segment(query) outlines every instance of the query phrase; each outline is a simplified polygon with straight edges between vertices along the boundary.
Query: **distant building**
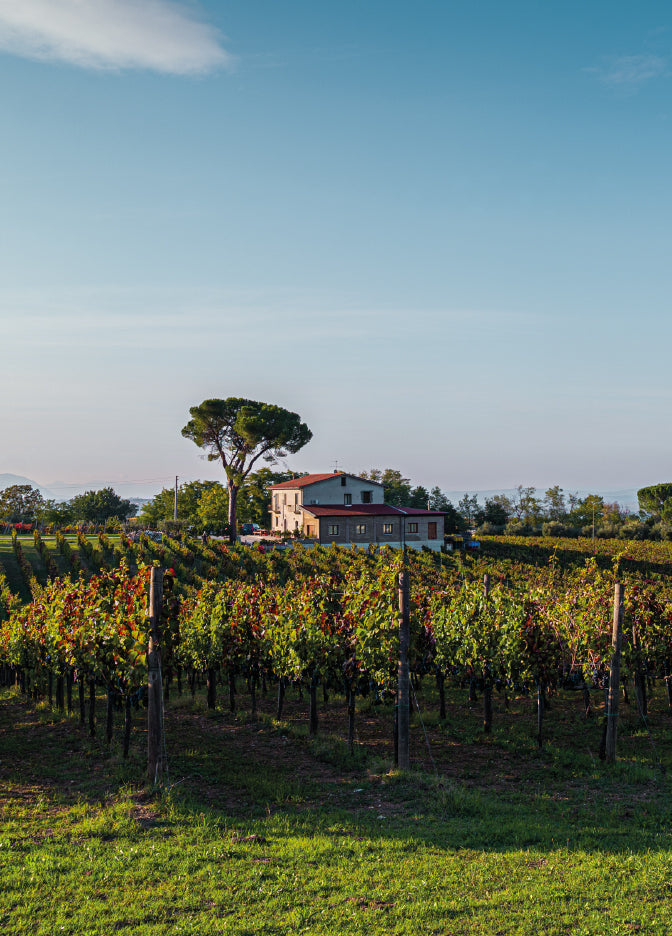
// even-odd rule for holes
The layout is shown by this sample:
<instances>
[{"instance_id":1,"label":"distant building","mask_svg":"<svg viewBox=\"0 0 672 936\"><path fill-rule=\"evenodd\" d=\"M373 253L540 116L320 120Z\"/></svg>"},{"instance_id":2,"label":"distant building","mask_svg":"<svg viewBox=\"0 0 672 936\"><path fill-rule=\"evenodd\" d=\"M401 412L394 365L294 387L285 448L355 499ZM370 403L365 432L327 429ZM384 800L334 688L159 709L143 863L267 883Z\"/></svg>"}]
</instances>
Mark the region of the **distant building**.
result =
<instances>
[{"instance_id":1,"label":"distant building","mask_svg":"<svg viewBox=\"0 0 672 936\"><path fill-rule=\"evenodd\" d=\"M384 504L383 484L342 472L336 471L328 474L312 474L271 486L272 532L289 532L302 531L304 536L321 544L357 545L366 546L370 544L384 545L440 548L444 540L444 515L440 512L407 507L398 507Z\"/></svg>"}]
</instances>

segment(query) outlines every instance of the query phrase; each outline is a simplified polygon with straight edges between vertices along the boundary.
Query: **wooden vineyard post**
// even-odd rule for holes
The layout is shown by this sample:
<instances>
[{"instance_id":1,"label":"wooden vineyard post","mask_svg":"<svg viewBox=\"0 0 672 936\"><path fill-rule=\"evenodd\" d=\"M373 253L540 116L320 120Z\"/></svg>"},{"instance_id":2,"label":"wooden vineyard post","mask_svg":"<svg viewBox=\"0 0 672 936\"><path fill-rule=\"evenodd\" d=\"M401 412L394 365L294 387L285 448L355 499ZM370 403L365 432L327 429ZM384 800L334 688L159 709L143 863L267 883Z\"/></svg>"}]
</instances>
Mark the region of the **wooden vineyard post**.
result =
<instances>
[{"instance_id":1,"label":"wooden vineyard post","mask_svg":"<svg viewBox=\"0 0 672 936\"><path fill-rule=\"evenodd\" d=\"M162 602L162 576L158 567L152 567L150 583L150 635L148 651L148 780L155 785L160 782L164 769L163 703L160 644L159 639L159 626Z\"/></svg>"},{"instance_id":2,"label":"wooden vineyard post","mask_svg":"<svg viewBox=\"0 0 672 936\"><path fill-rule=\"evenodd\" d=\"M491 674L489 664L483 667L483 683L484 687L483 700L484 705L483 714L483 723L484 733L490 734L492 729L492 691ZM484 598L487 602L490 591L490 575L485 572L483 582L483 588Z\"/></svg>"},{"instance_id":3,"label":"wooden vineyard post","mask_svg":"<svg viewBox=\"0 0 672 936\"><path fill-rule=\"evenodd\" d=\"M609 681L605 751L607 762L615 763L616 757L617 723L619 699L619 686L623 617L623 600L624 588L622 584L616 582L614 594L613 629L612 642L612 657Z\"/></svg>"},{"instance_id":4,"label":"wooden vineyard post","mask_svg":"<svg viewBox=\"0 0 672 936\"><path fill-rule=\"evenodd\" d=\"M410 606L409 593L409 578L408 571L404 570L399 575L399 651L397 707L398 741L398 757L397 762L400 769L408 770L410 766L409 715L410 690L409 685Z\"/></svg>"}]
</instances>

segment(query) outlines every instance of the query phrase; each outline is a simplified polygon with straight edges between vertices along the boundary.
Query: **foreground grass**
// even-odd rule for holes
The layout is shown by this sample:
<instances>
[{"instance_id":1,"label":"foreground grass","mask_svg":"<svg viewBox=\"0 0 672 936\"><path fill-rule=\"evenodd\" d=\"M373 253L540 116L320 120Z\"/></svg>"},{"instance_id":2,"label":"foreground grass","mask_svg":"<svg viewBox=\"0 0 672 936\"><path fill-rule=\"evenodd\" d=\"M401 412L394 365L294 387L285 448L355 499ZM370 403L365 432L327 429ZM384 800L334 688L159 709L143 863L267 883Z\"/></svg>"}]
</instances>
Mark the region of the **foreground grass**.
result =
<instances>
[{"instance_id":1,"label":"foreground grass","mask_svg":"<svg viewBox=\"0 0 672 936\"><path fill-rule=\"evenodd\" d=\"M335 741L313 742L268 717L255 721L218 712L209 716L196 704L184 700L168 716L170 783L160 794L143 789L141 743L128 765L84 735L74 721L42 707L31 709L7 691L0 699L0 929L15 934L189 933L282 934L296 933L401 934L668 934L672 928L672 820L668 781L649 763L630 757L609 770L587 756L569 758L555 747L536 754L529 746L515 776L505 789L479 774L478 783L446 778L445 772L398 774L365 756L348 763ZM522 742L513 732L488 744L501 758ZM329 765L341 756L340 770Z\"/></svg>"}]
</instances>

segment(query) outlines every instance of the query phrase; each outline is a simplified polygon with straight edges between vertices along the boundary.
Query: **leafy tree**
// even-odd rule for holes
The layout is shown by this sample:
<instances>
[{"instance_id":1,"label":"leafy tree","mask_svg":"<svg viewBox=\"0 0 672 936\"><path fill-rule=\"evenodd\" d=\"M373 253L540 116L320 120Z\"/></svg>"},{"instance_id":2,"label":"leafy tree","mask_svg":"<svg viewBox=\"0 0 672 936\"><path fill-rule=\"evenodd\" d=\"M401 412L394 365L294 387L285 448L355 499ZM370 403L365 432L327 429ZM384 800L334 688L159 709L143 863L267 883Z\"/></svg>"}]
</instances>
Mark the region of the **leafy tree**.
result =
<instances>
[{"instance_id":1,"label":"leafy tree","mask_svg":"<svg viewBox=\"0 0 672 936\"><path fill-rule=\"evenodd\" d=\"M427 509L430 498L429 492L422 486L418 486L413 488L408 506L421 509Z\"/></svg>"},{"instance_id":2,"label":"leafy tree","mask_svg":"<svg viewBox=\"0 0 672 936\"><path fill-rule=\"evenodd\" d=\"M431 489L429 496L429 506L430 510L445 511L449 506L453 506L450 501L437 485Z\"/></svg>"},{"instance_id":3,"label":"leafy tree","mask_svg":"<svg viewBox=\"0 0 672 936\"><path fill-rule=\"evenodd\" d=\"M655 520L662 520L666 522L672 522L672 483L662 483L646 487L637 491L639 507L642 512Z\"/></svg>"},{"instance_id":4,"label":"leafy tree","mask_svg":"<svg viewBox=\"0 0 672 936\"><path fill-rule=\"evenodd\" d=\"M41 516L45 523L61 526L66 526L73 522L74 516L72 507L69 501L56 502L55 500L46 500Z\"/></svg>"},{"instance_id":5,"label":"leafy tree","mask_svg":"<svg viewBox=\"0 0 672 936\"><path fill-rule=\"evenodd\" d=\"M564 493L558 484L546 490L544 498L545 514L548 520L553 521L560 521L564 519L567 513Z\"/></svg>"},{"instance_id":6,"label":"leafy tree","mask_svg":"<svg viewBox=\"0 0 672 936\"><path fill-rule=\"evenodd\" d=\"M290 472L275 472L268 468L261 468L249 475L241 487L238 496L238 516L245 519L258 524L262 529L269 529L271 524L270 508L271 504L271 497L270 486L301 476L301 474Z\"/></svg>"},{"instance_id":7,"label":"leafy tree","mask_svg":"<svg viewBox=\"0 0 672 936\"><path fill-rule=\"evenodd\" d=\"M228 530L228 504L229 500L227 491L221 484L217 484L203 491L199 499L196 510L199 526L210 531Z\"/></svg>"},{"instance_id":8,"label":"leafy tree","mask_svg":"<svg viewBox=\"0 0 672 936\"><path fill-rule=\"evenodd\" d=\"M138 507L129 500L123 499L110 487L96 491L88 491L71 499L70 505L74 519L90 522L103 522L113 517L125 519L135 515Z\"/></svg>"},{"instance_id":9,"label":"leafy tree","mask_svg":"<svg viewBox=\"0 0 672 936\"><path fill-rule=\"evenodd\" d=\"M232 397L225 399L210 399L190 409L191 420L182 428L182 435L206 451L208 460L221 462L226 474L229 500L228 511L231 541L235 542L237 501L239 489L260 457L271 463L289 453L294 454L312 439L312 433L297 414L272 404Z\"/></svg>"},{"instance_id":10,"label":"leafy tree","mask_svg":"<svg viewBox=\"0 0 672 936\"><path fill-rule=\"evenodd\" d=\"M531 486L525 487L518 485L515 493L511 499L512 509L514 517L524 523L530 525L535 525L539 523L542 517L543 513L540 501L535 496L536 488Z\"/></svg>"},{"instance_id":11,"label":"leafy tree","mask_svg":"<svg viewBox=\"0 0 672 936\"><path fill-rule=\"evenodd\" d=\"M197 481L186 482L178 487L177 496L177 513L178 519L192 525L198 525L202 522L199 517L199 505L202 498L211 491L218 489L226 493L219 481ZM140 516L151 525L157 525L162 522L172 520L174 516L175 498L174 488L165 488L150 501L143 505Z\"/></svg>"},{"instance_id":12,"label":"leafy tree","mask_svg":"<svg viewBox=\"0 0 672 936\"><path fill-rule=\"evenodd\" d=\"M385 503L396 507L411 506L412 491L410 479L403 477L399 470L388 468L383 470L377 469L361 472L360 477L383 484Z\"/></svg>"},{"instance_id":13,"label":"leafy tree","mask_svg":"<svg viewBox=\"0 0 672 936\"><path fill-rule=\"evenodd\" d=\"M476 495L469 496L467 492L458 503L458 510L468 528L473 526L479 521L479 507Z\"/></svg>"},{"instance_id":14,"label":"leafy tree","mask_svg":"<svg viewBox=\"0 0 672 936\"><path fill-rule=\"evenodd\" d=\"M445 495L438 486L434 486L430 492L429 497L429 509L439 511L444 514L444 531L449 534L461 532L464 528L464 523L460 515L451 502Z\"/></svg>"},{"instance_id":15,"label":"leafy tree","mask_svg":"<svg viewBox=\"0 0 672 936\"><path fill-rule=\"evenodd\" d=\"M479 519L481 523L487 523L501 527L505 526L511 514L510 505L510 501L503 495L496 495L490 498L486 498L484 508L481 512Z\"/></svg>"},{"instance_id":16,"label":"leafy tree","mask_svg":"<svg viewBox=\"0 0 672 936\"><path fill-rule=\"evenodd\" d=\"M590 494L583 498L579 498L570 513L568 518L572 525L579 527L588 526L592 526L594 520L596 524L603 518L605 505L602 497L596 494Z\"/></svg>"},{"instance_id":17,"label":"leafy tree","mask_svg":"<svg viewBox=\"0 0 672 936\"><path fill-rule=\"evenodd\" d=\"M40 516L45 506L45 501L40 491L29 485L13 485L0 492L0 518L12 523L23 522L32 522Z\"/></svg>"}]
</instances>

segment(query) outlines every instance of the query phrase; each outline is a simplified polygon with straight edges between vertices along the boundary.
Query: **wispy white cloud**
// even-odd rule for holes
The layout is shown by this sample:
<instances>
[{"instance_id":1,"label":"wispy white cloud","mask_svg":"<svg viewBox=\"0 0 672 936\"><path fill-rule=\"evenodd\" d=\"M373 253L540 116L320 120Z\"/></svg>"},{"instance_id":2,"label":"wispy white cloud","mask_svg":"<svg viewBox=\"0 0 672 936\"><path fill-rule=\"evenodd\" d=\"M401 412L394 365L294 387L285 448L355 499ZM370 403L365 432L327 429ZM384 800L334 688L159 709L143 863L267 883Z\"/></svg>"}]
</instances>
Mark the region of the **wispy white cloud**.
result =
<instances>
[{"instance_id":1,"label":"wispy white cloud","mask_svg":"<svg viewBox=\"0 0 672 936\"><path fill-rule=\"evenodd\" d=\"M595 74L602 83L614 87L630 90L637 90L646 83L656 78L666 76L670 74L667 60L661 56L653 54L620 56L608 58L600 65L585 69L589 72Z\"/></svg>"},{"instance_id":2,"label":"wispy white cloud","mask_svg":"<svg viewBox=\"0 0 672 936\"><path fill-rule=\"evenodd\" d=\"M231 56L222 48L220 35L217 30L197 17L193 6L166 0L0 0L0 49L17 55L34 59L65 62L88 69L148 69L164 73L185 74L202 73L231 64Z\"/></svg>"}]
</instances>

